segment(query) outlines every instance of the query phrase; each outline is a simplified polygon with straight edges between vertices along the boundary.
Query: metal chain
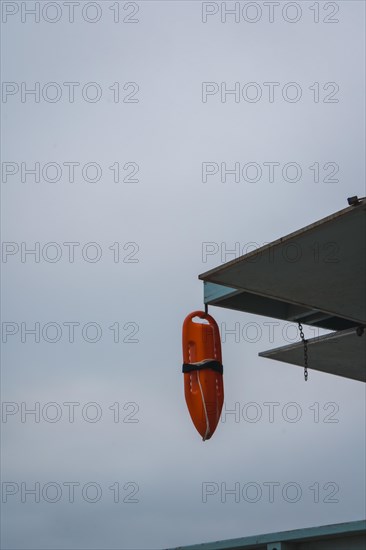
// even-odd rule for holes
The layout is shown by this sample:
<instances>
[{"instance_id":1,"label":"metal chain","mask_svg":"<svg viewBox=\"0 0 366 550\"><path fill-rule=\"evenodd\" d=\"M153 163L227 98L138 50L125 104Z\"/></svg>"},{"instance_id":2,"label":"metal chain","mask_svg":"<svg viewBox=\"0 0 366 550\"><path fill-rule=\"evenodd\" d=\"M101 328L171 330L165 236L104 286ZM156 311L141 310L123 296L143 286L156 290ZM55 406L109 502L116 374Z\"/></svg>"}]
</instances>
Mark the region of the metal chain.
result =
<instances>
[{"instance_id":1,"label":"metal chain","mask_svg":"<svg viewBox=\"0 0 366 550\"><path fill-rule=\"evenodd\" d=\"M307 340L305 339L302 325L299 321L298 325L300 333L300 336L303 342L304 346L304 378L306 382L308 379L308 351Z\"/></svg>"}]
</instances>

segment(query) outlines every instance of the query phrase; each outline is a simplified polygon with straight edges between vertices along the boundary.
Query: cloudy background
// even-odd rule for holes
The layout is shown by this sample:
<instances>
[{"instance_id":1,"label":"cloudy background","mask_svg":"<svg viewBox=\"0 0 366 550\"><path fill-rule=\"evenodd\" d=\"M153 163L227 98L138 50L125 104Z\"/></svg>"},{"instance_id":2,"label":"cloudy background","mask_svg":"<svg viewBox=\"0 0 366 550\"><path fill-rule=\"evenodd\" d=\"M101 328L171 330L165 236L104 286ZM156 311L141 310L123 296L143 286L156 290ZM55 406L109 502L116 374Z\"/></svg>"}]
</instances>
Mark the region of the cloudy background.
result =
<instances>
[{"instance_id":1,"label":"cloudy background","mask_svg":"<svg viewBox=\"0 0 366 550\"><path fill-rule=\"evenodd\" d=\"M240 336L227 335L223 350L226 411L212 440L203 444L188 415L183 394L181 327L185 315L202 307L203 287L197 275L234 257L228 250L244 251L249 243L264 244L347 206L346 197L364 194L364 3L359 1L282 3L273 7L273 18L266 4L240 2L237 16L220 14L221 3L184 1L107 2L76 3L72 20L70 3L40 2L39 22L24 9L35 9L35 2L4 2L2 31L3 115L2 235L4 244L2 302L3 339L2 372L2 465L3 499L2 547L9 549L137 549L160 548L354 520L364 518L364 388L361 383L311 371L307 385L299 368L259 358L257 353L298 339L296 327L277 322L271 337L267 322L276 320L210 307L223 333L240 323ZM202 181L203 162L261 166L262 176L230 177L222 183L219 172ZM212 82L211 91L240 86L240 96L215 94L202 98L202 82ZM267 162L280 163L273 182L268 178ZM291 169L282 170L291 161L302 168L299 179ZM39 181L24 170L40 165ZM39 98L23 93L40 83ZM74 82L74 101L70 102L66 82ZM39 323L39 342L25 330L34 328ZM273 102L269 100L267 82L275 82ZM67 163L77 163L73 182ZM24 252L39 246L39 257ZM39 418L25 411L39 407ZM257 102L250 101L258 89L262 95ZM267 403L276 403L272 419ZM206 243L215 243L206 256ZM272 499L268 483L274 482ZM74 246L74 262L68 255ZM68 415L74 406L74 422Z\"/></svg>"}]
</instances>

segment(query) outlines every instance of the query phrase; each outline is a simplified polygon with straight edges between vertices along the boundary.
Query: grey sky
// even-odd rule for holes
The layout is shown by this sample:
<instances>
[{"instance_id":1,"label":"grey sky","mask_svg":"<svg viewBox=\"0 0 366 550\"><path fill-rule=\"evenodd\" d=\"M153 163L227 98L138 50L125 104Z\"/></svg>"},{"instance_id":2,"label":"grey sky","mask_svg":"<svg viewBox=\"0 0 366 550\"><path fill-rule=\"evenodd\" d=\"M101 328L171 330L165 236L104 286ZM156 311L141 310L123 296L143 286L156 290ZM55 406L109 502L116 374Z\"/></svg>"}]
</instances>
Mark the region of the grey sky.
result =
<instances>
[{"instance_id":1,"label":"grey sky","mask_svg":"<svg viewBox=\"0 0 366 550\"><path fill-rule=\"evenodd\" d=\"M364 518L364 385L312 371L305 385L301 369L257 357L259 352L299 338L284 322L274 326L272 339L266 318L210 307L223 333L240 323L240 342L228 333L223 344L225 407L240 413L224 415L212 440L203 443L190 420L183 395L181 325L188 312L202 307L203 288L196 275L234 257L228 251L256 243L260 246L342 208L350 195L364 196L364 2L280 2L270 23L268 5L240 2L239 23L231 15L222 23L219 2L167 1L116 2L108 1L76 4L73 24L67 4L40 2L40 23L24 13L20 2L2 2L2 23L3 123L2 235L7 247L3 264L2 319L8 336L2 352L2 399L9 414L2 422L2 474L7 502L3 504L2 545L8 549L132 549L160 548ZM232 173L222 183L220 170L202 182L202 163L232 168L240 162L239 182ZM23 493L21 483L40 483L40 503ZM21 401L29 408L40 402L40 422L28 414L21 422ZM39 322L40 342L25 333L23 323L29 328ZM21 91L40 85L39 103ZM49 481L63 488L59 501L52 503L56 488L43 489ZM40 182L23 170L39 162ZM23 248L35 248L39 242L39 262ZM67 482L78 483L72 504ZM236 88L240 93L221 97L220 90ZM63 83L74 82L75 102L69 102L70 86ZM75 422L69 422L70 403L75 403ZM268 482L274 482L274 502L270 502ZM100 499L93 504L95 486L101 488ZM277 403L271 423L268 403ZM240 484L238 496L224 492ZM201 14L217 10L203 23ZM270 182L268 162L276 169ZM86 483L94 483L83 500ZM53 94L61 92L60 101L52 102ZM68 174L74 161L75 180ZM100 101L92 102L96 92L101 91ZM59 422L49 421L62 410ZM45 403L58 403L42 412ZM263 492L256 502L252 491ZM116 162L121 167L116 183ZM74 321L74 342L69 341ZM121 491L115 503L117 482ZM100 421L90 421L101 411ZM100 17L94 24L84 20ZM263 94L253 103L254 93Z\"/></svg>"}]
</instances>

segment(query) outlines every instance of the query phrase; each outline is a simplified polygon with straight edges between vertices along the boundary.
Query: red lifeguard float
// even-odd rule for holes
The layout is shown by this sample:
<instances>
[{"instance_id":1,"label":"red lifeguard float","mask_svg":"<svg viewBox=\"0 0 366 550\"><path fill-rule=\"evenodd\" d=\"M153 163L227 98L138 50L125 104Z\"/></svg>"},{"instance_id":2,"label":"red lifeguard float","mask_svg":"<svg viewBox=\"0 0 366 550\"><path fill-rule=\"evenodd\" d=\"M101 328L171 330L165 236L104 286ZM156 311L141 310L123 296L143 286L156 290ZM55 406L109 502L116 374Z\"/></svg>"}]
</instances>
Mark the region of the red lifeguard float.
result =
<instances>
[{"instance_id":1,"label":"red lifeguard float","mask_svg":"<svg viewBox=\"0 0 366 550\"><path fill-rule=\"evenodd\" d=\"M196 429L201 435L204 441L211 438L218 424L224 400L223 377L223 371L220 336L218 325L211 315L202 311L194 311L185 318L183 325L183 365L185 397L189 412ZM195 316L207 322L193 322Z\"/></svg>"}]
</instances>

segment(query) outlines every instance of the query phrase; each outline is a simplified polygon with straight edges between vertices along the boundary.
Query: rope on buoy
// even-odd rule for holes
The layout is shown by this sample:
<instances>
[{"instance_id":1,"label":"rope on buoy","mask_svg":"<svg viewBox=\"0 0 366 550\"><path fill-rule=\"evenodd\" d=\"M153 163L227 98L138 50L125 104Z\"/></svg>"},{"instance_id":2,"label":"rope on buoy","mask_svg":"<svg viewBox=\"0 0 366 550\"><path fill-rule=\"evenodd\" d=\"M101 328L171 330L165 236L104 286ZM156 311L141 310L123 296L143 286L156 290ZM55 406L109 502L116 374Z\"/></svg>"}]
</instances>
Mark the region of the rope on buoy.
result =
<instances>
[{"instance_id":1,"label":"rope on buoy","mask_svg":"<svg viewBox=\"0 0 366 550\"><path fill-rule=\"evenodd\" d=\"M197 378L201 394L204 410L206 421L206 431L202 441L204 441L206 440L208 435L210 431L209 419L208 416L205 401L202 388L200 381L199 375L199 371L197 369Z\"/></svg>"}]
</instances>

